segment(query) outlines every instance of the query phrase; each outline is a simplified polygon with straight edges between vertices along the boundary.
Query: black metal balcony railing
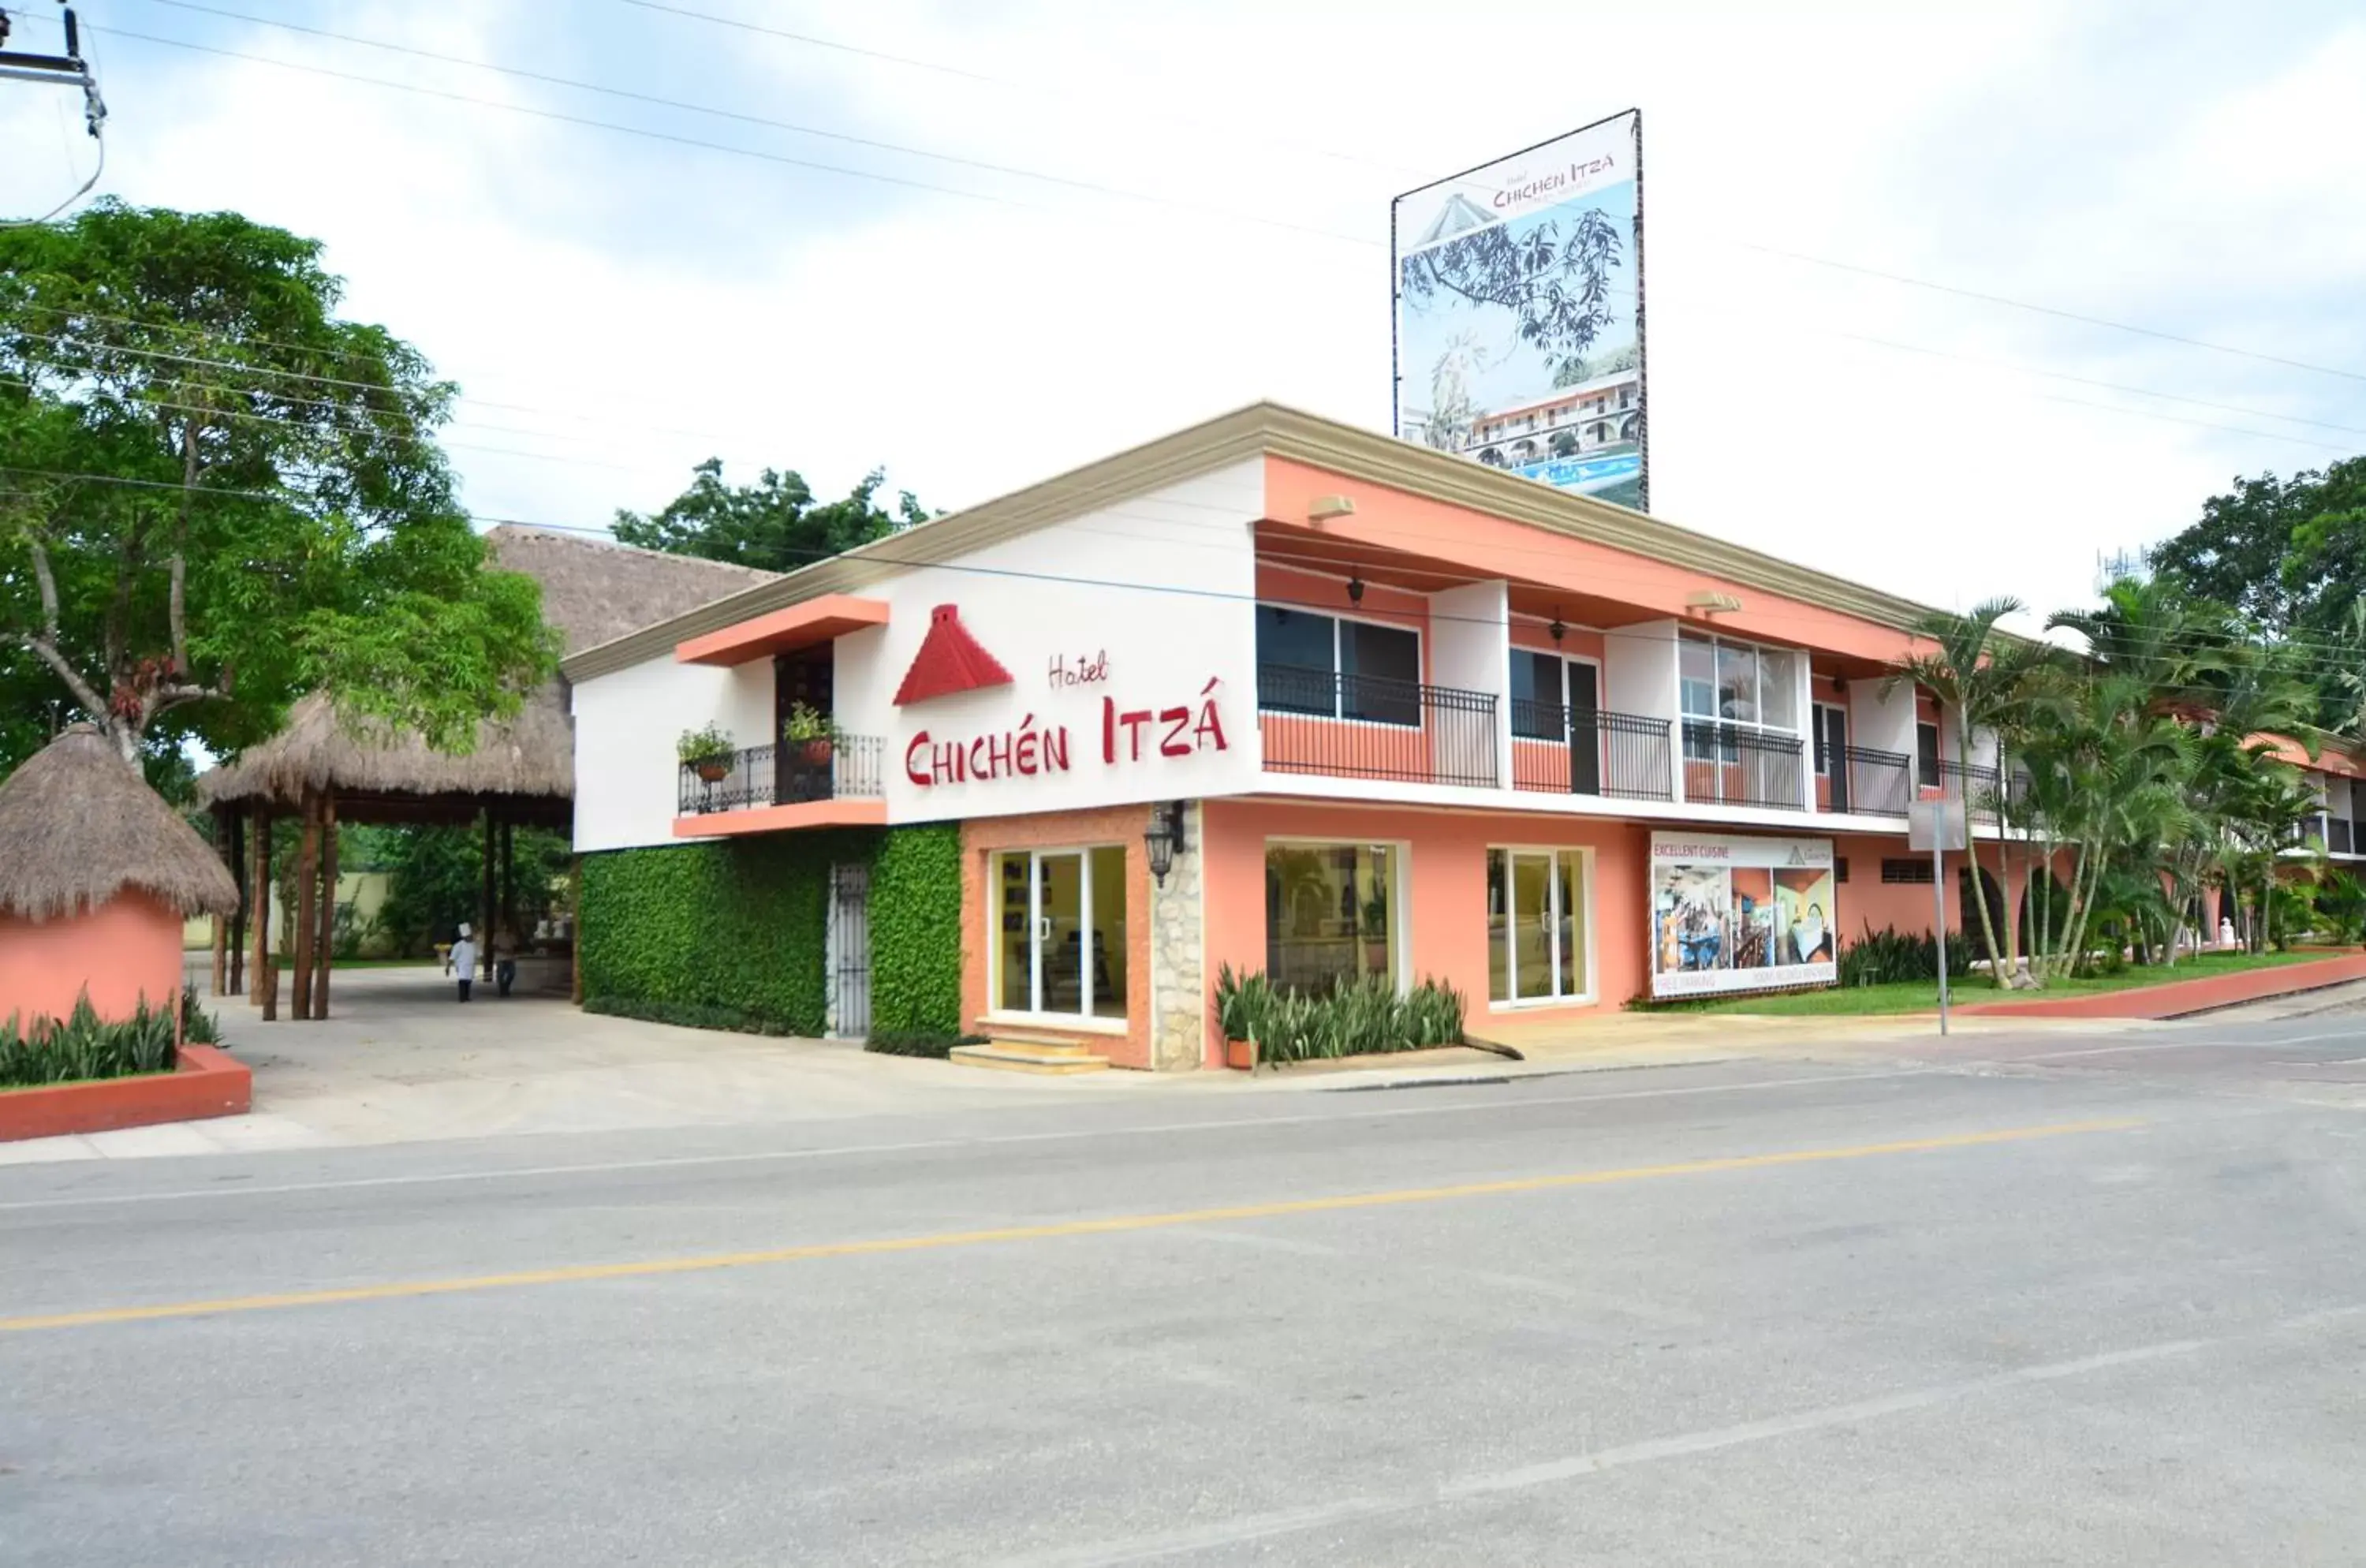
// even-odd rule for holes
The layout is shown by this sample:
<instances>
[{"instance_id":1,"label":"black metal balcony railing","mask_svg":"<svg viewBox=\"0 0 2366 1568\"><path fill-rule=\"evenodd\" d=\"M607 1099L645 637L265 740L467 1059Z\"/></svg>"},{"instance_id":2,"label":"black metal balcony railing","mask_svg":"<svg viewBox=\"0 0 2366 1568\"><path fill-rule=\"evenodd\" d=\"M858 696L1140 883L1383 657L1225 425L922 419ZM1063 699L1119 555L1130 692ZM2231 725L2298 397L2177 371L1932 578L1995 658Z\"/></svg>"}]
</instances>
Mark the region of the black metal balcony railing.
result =
<instances>
[{"instance_id":1,"label":"black metal balcony railing","mask_svg":"<svg viewBox=\"0 0 2366 1568\"><path fill-rule=\"evenodd\" d=\"M1266 766L1268 771L1485 787L1498 785L1495 696L1491 694L1294 666L1261 665L1256 677Z\"/></svg>"},{"instance_id":2,"label":"black metal balcony railing","mask_svg":"<svg viewBox=\"0 0 2366 1568\"><path fill-rule=\"evenodd\" d=\"M1968 801L1972 820L1993 823L1997 818L2003 776L1993 767L1941 760L1936 784L1944 798ZM1922 781L1927 788L1932 781Z\"/></svg>"},{"instance_id":3,"label":"black metal balcony railing","mask_svg":"<svg viewBox=\"0 0 2366 1568\"><path fill-rule=\"evenodd\" d=\"M1518 739L1556 742L1560 749L1549 768L1533 748L1515 762L1515 787L1536 792L1571 793L1617 798L1669 800L1673 797L1670 720L1514 698L1510 704L1514 735Z\"/></svg>"},{"instance_id":4,"label":"black metal balcony railing","mask_svg":"<svg viewBox=\"0 0 2366 1568\"><path fill-rule=\"evenodd\" d=\"M839 798L876 798L882 795L881 762L884 743L877 737L839 736L833 743L794 742L741 750L726 758L680 764L678 807L681 815L695 815Z\"/></svg>"},{"instance_id":5,"label":"black metal balcony railing","mask_svg":"<svg viewBox=\"0 0 2366 1568\"><path fill-rule=\"evenodd\" d=\"M1842 767L1833 771L1830 810L1893 817L1906 817L1912 796L1911 759L1906 754L1851 745L1843 750Z\"/></svg>"},{"instance_id":6,"label":"black metal balcony railing","mask_svg":"<svg viewBox=\"0 0 2366 1568\"><path fill-rule=\"evenodd\" d=\"M1684 724L1684 798L1688 801L1783 809L1804 809L1803 773L1804 744L1798 736L1709 720L1686 719Z\"/></svg>"}]
</instances>

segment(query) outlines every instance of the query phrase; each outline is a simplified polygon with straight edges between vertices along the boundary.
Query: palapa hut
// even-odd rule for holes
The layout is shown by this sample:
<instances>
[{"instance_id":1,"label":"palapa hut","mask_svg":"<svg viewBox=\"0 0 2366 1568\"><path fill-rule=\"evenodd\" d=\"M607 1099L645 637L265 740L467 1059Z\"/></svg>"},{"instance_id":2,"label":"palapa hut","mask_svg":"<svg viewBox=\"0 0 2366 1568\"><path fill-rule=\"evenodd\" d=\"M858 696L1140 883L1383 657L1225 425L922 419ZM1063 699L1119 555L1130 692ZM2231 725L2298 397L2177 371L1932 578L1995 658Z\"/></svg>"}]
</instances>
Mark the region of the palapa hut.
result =
<instances>
[{"instance_id":1,"label":"palapa hut","mask_svg":"<svg viewBox=\"0 0 2366 1568\"><path fill-rule=\"evenodd\" d=\"M115 748L90 725L77 723L0 782L0 1019L64 1018L85 990L98 1016L112 1022L130 1018L144 1000L152 1009L176 1006L183 981L183 921L195 913L229 917L238 906L238 887L214 850L123 761Z\"/></svg>"},{"instance_id":2,"label":"palapa hut","mask_svg":"<svg viewBox=\"0 0 2366 1568\"><path fill-rule=\"evenodd\" d=\"M277 986L265 964L270 890L256 868L268 865L274 818L294 818L300 826L292 959L294 1017L326 1017L333 914L336 822L483 825L482 897L473 917L489 934L499 913L514 908L509 845L514 825L571 828L575 766L567 682L556 676L529 695L514 716L480 723L473 750L466 753L436 752L420 736L340 716L324 694L301 698L280 732L198 780L199 795L217 813L217 837L244 886L261 889L234 927L217 935L215 987L222 995L253 989L268 1018L276 1016ZM560 634L563 653L595 646L747 588L773 575L761 570L505 525L486 535L494 565L535 578L541 588L543 618ZM244 982L249 964L267 980L250 988ZM479 945L490 976L492 944Z\"/></svg>"}]
</instances>

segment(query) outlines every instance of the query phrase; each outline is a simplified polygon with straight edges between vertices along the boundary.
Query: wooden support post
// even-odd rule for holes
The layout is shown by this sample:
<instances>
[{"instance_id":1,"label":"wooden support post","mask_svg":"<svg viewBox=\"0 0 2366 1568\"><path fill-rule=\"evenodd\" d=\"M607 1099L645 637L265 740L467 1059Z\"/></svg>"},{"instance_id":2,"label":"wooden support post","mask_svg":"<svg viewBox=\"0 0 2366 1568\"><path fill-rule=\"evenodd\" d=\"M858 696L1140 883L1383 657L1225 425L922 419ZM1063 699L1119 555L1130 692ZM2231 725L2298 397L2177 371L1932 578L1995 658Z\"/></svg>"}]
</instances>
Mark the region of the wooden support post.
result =
<instances>
[{"instance_id":1,"label":"wooden support post","mask_svg":"<svg viewBox=\"0 0 2366 1568\"><path fill-rule=\"evenodd\" d=\"M238 908L231 918L227 995L245 995L246 943L252 893L251 867L246 851L246 810L242 807L232 807L230 818L230 860L239 894Z\"/></svg>"},{"instance_id":2,"label":"wooden support post","mask_svg":"<svg viewBox=\"0 0 2366 1568\"><path fill-rule=\"evenodd\" d=\"M271 956L272 875L272 818L267 801L258 807L254 833L254 947L252 990L265 1021L275 1021L277 1015L277 978Z\"/></svg>"},{"instance_id":3,"label":"wooden support post","mask_svg":"<svg viewBox=\"0 0 2366 1568\"><path fill-rule=\"evenodd\" d=\"M329 1017L330 977L334 955L336 901L338 876L338 838L335 797L332 792L323 794L321 805L322 853L321 860L321 900L316 948L316 968L312 1016L317 1021Z\"/></svg>"},{"instance_id":4,"label":"wooden support post","mask_svg":"<svg viewBox=\"0 0 2366 1568\"><path fill-rule=\"evenodd\" d=\"M210 959L209 995L217 999L223 995L228 982L228 964L231 942L230 928L233 916L218 914L211 917L212 936ZM230 812L227 807L217 806L211 813L212 842L217 853L222 856L235 881L237 876L236 862L231 847Z\"/></svg>"},{"instance_id":5,"label":"wooden support post","mask_svg":"<svg viewBox=\"0 0 2366 1568\"><path fill-rule=\"evenodd\" d=\"M500 833L500 898L496 930L506 929L515 932L517 913L513 848L514 824L506 820L501 823Z\"/></svg>"},{"instance_id":6,"label":"wooden support post","mask_svg":"<svg viewBox=\"0 0 2366 1568\"><path fill-rule=\"evenodd\" d=\"M320 807L318 796L308 790L301 805L301 829L294 882L291 989L292 1017L299 1021L310 1019L314 978L313 961L318 924L317 902L319 890Z\"/></svg>"},{"instance_id":7,"label":"wooden support post","mask_svg":"<svg viewBox=\"0 0 2366 1568\"><path fill-rule=\"evenodd\" d=\"M493 971L492 946L492 925L495 910L496 843L497 828L493 810L489 807L484 812L481 859L480 915L477 934L481 979L490 983Z\"/></svg>"}]
</instances>

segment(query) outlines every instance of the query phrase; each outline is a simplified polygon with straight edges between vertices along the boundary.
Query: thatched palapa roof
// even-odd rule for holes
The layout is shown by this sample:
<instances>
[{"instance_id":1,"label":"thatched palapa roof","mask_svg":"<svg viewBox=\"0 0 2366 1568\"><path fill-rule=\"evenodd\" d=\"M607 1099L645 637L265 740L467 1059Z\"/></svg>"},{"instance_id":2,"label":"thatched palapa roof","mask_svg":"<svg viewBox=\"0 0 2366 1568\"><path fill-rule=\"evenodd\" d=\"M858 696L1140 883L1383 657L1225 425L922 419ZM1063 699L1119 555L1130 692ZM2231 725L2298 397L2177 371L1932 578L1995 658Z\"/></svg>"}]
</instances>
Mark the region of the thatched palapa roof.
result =
<instances>
[{"instance_id":1,"label":"thatched palapa roof","mask_svg":"<svg viewBox=\"0 0 2366 1568\"><path fill-rule=\"evenodd\" d=\"M90 725L77 723L0 782L0 912L44 922L101 907L127 890L145 891L186 915L234 913L240 900L233 878L215 851L177 815Z\"/></svg>"},{"instance_id":2,"label":"thatched palapa roof","mask_svg":"<svg viewBox=\"0 0 2366 1568\"><path fill-rule=\"evenodd\" d=\"M419 736L340 715L323 693L299 699L280 732L197 781L201 797L216 805L266 799L287 808L311 791L332 791L341 796L403 800L500 796L559 806L572 798L573 750L566 682L555 678L529 695L513 717L480 723L474 750L463 754L435 751ZM775 575L761 570L505 525L486 535L495 566L534 577L541 586L543 619L560 633L563 652L597 645L746 589Z\"/></svg>"}]
</instances>

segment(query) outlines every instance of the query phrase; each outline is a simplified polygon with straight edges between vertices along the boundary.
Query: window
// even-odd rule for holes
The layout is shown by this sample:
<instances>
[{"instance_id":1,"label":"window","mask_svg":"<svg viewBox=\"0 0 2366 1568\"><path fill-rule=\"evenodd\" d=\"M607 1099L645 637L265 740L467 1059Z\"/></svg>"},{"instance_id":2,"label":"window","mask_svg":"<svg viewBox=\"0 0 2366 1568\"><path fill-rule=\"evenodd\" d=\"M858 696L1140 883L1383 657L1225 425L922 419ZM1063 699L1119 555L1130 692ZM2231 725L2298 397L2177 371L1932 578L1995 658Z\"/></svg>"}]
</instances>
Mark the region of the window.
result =
<instances>
[{"instance_id":1,"label":"window","mask_svg":"<svg viewBox=\"0 0 2366 1568\"><path fill-rule=\"evenodd\" d=\"M1791 651L1685 633L1678 641L1680 707L1684 721L1684 752L1687 761L1739 761L1739 744L1729 727L1771 729L1796 736L1798 727L1795 656Z\"/></svg>"},{"instance_id":2,"label":"window","mask_svg":"<svg viewBox=\"0 0 2366 1568\"><path fill-rule=\"evenodd\" d=\"M1563 660L1559 655L1516 648L1511 652L1510 690L1513 733L1521 738L1560 741L1567 736L1567 711Z\"/></svg>"},{"instance_id":3,"label":"window","mask_svg":"<svg viewBox=\"0 0 2366 1568\"><path fill-rule=\"evenodd\" d=\"M1935 879L1930 861L1922 858L1884 858L1882 864L1882 881L1886 884L1901 885L1908 884L1931 885Z\"/></svg>"},{"instance_id":4,"label":"window","mask_svg":"<svg viewBox=\"0 0 2366 1568\"><path fill-rule=\"evenodd\" d=\"M1934 723L1918 721L1916 731L1916 775L1919 784L1924 787L1938 787L1940 784L1940 737L1938 726Z\"/></svg>"},{"instance_id":5,"label":"window","mask_svg":"<svg viewBox=\"0 0 2366 1568\"><path fill-rule=\"evenodd\" d=\"M994 1009L1002 1012L1083 1017L1121 1021L1127 1016L1126 850L1121 845L1087 849L1003 852L993 856L994 900L990 929Z\"/></svg>"},{"instance_id":6,"label":"window","mask_svg":"<svg viewBox=\"0 0 2366 1568\"><path fill-rule=\"evenodd\" d=\"M1845 885L1849 880L1849 868L1846 857L1835 855L1833 863L1833 879L1836 885Z\"/></svg>"},{"instance_id":7,"label":"window","mask_svg":"<svg viewBox=\"0 0 2366 1568\"><path fill-rule=\"evenodd\" d=\"M1266 866L1268 976L1273 986L1319 994L1365 976L1379 975L1397 984L1401 973L1396 851L1390 846L1318 843L1269 843Z\"/></svg>"},{"instance_id":8,"label":"window","mask_svg":"<svg viewBox=\"0 0 2366 1568\"><path fill-rule=\"evenodd\" d=\"M1264 709L1414 726L1420 723L1421 647L1419 634L1413 629L1345 618L1283 606L1259 605L1256 612L1259 705Z\"/></svg>"},{"instance_id":9,"label":"window","mask_svg":"<svg viewBox=\"0 0 2366 1568\"><path fill-rule=\"evenodd\" d=\"M1591 995L1585 857L1580 850L1489 850L1488 854L1488 905L1491 998L1497 1003L1581 1000Z\"/></svg>"}]
</instances>

